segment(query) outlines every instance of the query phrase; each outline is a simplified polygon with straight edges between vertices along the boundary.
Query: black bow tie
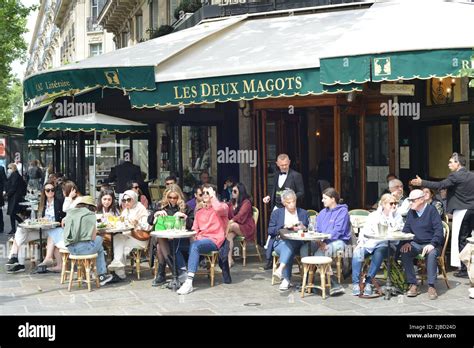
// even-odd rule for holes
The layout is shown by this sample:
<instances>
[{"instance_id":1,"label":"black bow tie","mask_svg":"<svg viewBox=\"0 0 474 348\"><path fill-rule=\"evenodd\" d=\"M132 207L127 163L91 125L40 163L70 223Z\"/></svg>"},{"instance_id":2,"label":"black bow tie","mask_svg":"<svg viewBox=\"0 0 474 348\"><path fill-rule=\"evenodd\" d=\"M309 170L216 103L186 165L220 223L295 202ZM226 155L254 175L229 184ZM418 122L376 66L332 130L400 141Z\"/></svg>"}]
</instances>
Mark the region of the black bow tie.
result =
<instances>
[{"instance_id":1,"label":"black bow tie","mask_svg":"<svg viewBox=\"0 0 474 348\"><path fill-rule=\"evenodd\" d=\"M287 175L289 173L283 172L281 172L280 175Z\"/></svg>"}]
</instances>

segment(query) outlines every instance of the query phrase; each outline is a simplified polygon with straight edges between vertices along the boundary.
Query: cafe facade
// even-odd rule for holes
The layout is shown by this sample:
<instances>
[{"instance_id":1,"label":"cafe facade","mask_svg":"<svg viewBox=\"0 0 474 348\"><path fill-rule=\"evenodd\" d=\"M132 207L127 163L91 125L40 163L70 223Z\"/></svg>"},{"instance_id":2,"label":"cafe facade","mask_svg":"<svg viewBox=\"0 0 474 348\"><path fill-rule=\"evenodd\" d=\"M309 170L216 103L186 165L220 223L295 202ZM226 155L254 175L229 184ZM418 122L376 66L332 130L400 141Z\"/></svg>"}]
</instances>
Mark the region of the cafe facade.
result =
<instances>
[{"instance_id":1,"label":"cafe facade","mask_svg":"<svg viewBox=\"0 0 474 348\"><path fill-rule=\"evenodd\" d=\"M255 14L205 21L198 26L114 52L89 59L49 73L34 76L25 82L26 99L32 99L44 93L45 86L49 93L64 93L93 88L82 96L86 99L94 93L98 112L149 124L150 133L142 139L125 138L113 155L118 159L125 148L143 142L143 152L134 152L135 161L147 162L147 178L162 180L169 174L176 173L183 187L189 187L197 178L199 171L207 169L220 190L227 176L232 176L250 188L255 204L261 211L259 239L264 241L270 211L260 200L270 192L275 172L274 162L279 153L287 153L292 161L292 167L302 173L305 183L305 196L302 207L320 210L321 189L326 183L336 188L350 208L366 207L373 204L386 186L385 178L388 173L411 176L418 156L423 156L414 145L405 150L400 147L400 138L408 134L409 144L417 141L416 124L393 115L393 103L406 102L419 103L425 93L428 80L442 77L459 79L459 86L469 80L458 78L460 66L433 66L420 78L415 60L408 54L398 60L390 56L394 73L377 80L376 75L389 69L386 60L381 68L381 56L372 55L369 49L363 52L337 52L345 35L360 23L365 23L383 14L392 13L394 4L366 4L344 5L274 14ZM414 95L384 94L382 85L409 85L414 80ZM460 51L449 51L448 59L469 60L472 49L462 46ZM415 46L396 46L377 52L392 52L393 48L411 53ZM467 101L461 114L468 113L473 95L469 92ZM396 73L399 66L409 67L406 76ZM409 158L407 172L400 168L407 163L407 150ZM84 135L84 141L90 141L89 135ZM449 118L449 104L445 117ZM428 58L420 56L422 62Z\"/></svg>"}]
</instances>

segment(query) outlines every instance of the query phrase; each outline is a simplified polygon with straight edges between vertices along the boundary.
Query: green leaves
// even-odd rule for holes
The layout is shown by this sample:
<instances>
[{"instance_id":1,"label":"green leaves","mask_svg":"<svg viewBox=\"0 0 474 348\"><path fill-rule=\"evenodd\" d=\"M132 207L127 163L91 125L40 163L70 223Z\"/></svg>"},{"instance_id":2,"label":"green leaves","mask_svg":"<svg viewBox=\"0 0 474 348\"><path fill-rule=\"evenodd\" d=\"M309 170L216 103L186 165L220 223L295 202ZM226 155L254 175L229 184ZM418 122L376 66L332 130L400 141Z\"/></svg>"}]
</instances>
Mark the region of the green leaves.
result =
<instances>
[{"instance_id":1,"label":"green leaves","mask_svg":"<svg viewBox=\"0 0 474 348\"><path fill-rule=\"evenodd\" d=\"M27 32L27 18L30 12L36 8L36 6L26 7L18 0L0 0L0 98L0 120L1 124L16 126L21 125L22 109L23 105L21 83L11 73L11 67L12 62L18 59L24 63L26 56L27 45L22 35Z\"/></svg>"}]
</instances>

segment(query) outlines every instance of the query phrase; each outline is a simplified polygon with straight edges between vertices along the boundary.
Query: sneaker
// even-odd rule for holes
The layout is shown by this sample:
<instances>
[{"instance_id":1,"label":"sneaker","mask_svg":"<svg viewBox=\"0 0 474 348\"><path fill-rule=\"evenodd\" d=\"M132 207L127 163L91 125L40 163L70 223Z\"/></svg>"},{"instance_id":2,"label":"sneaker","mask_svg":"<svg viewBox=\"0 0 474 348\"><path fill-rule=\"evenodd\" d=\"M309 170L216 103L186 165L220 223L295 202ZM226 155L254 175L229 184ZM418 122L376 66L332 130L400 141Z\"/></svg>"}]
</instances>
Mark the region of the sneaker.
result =
<instances>
[{"instance_id":1,"label":"sneaker","mask_svg":"<svg viewBox=\"0 0 474 348\"><path fill-rule=\"evenodd\" d=\"M281 280L282 279L283 279L282 273L280 269L276 269L273 273L273 277L274 276Z\"/></svg>"},{"instance_id":2,"label":"sneaker","mask_svg":"<svg viewBox=\"0 0 474 348\"><path fill-rule=\"evenodd\" d=\"M10 274L24 272L25 270L25 266L20 264L17 264L7 270L6 273Z\"/></svg>"},{"instance_id":3,"label":"sneaker","mask_svg":"<svg viewBox=\"0 0 474 348\"><path fill-rule=\"evenodd\" d=\"M113 270L124 268L125 266L122 262L115 260L113 260L107 267L108 269L112 271Z\"/></svg>"},{"instance_id":4,"label":"sneaker","mask_svg":"<svg viewBox=\"0 0 474 348\"><path fill-rule=\"evenodd\" d=\"M428 289L428 295L430 300L435 300L439 297L438 296L437 292L435 288L430 286Z\"/></svg>"},{"instance_id":5,"label":"sneaker","mask_svg":"<svg viewBox=\"0 0 474 348\"><path fill-rule=\"evenodd\" d=\"M280 292L281 291L284 291L289 290L289 289L291 286L290 282L286 279L283 279L279 287Z\"/></svg>"},{"instance_id":6,"label":"sneaker","mask_svg":"<svg viewBox=\"0 0 474 348\"><path fill-rule=\"evenodd\" d=\"M12 257L7 261L6 266L14 266L18 264L18 258L16 257Z\"/></svg>"},{"instance_id":7,"label":"sneaker","mask_svg":"<svg viewBox=\"0 0 474 348\"><path fill-rule=\"evenodd\" d=\"M418 289L416 284L412 284L409 286L409 290L407 292L407 297L415 297L419 294Z\"/></svg>"},{"instance_id":8,"label":"sneaker","mask_svg":"<svg viewBox=\"0 0 474 348\"><path fill-rule=\"evenodd\" d=\"M345 292L344 288L341 285L337 285L339 286L331 287L330 292L330 296L337 295L337 294L341 294L345 293Z\"/></svg>"},{"instance_id":9,"label":"sneaker","mask_svg":"<svg viewBox=\"0 0 474 348\"><path fill-rule=\"evenodd\" d=\"M373 285L369 283L368 282L365 286L363 294L365 296L372 296L373 294Z\"/></svg>"},{"instance_id":10,"label":"sneaker","mask_svg":"<svg viewBox=\"0 0 474 348\"><path fill-rule=\"evenodd\" d=\"M359 296L360 294L360 287L358 283L357 284L353 284L352 287L352 295L355 296Z\"/></svg>"},{"instance_id":11,"label":"sneaker","mask_svg":"<svg viewBox=\"0 0 474 348\"><path fill-rule=\"evenodd\" d=\"M122 281L122 278L118 276L118 275L114 273L112 276L112 278L109 282L112 284L113 283L117 283Z\"/></svg>"},{"instance_id":12,"label":"sneaker","mask_svg":"<svg viewBox=\"0 0 474 348\"><path fill-rule=\"evenodd\" d=\"M177 291L177 292L179 295L183 295L191 293L193 291L192 280L188 279L183 283L183 284Z\"/></svg>"},{"instance_id":13,"label":"sneaker","mask_svg":"<svg viewBox=\"0 0 474 348\"><path fill-rule=\"evenodd\" d=\"M470 288L469 291L469 297L470 299L474 299L474 288Z\"/></svg>"},{"instance_id":14,"label":"sneaker","mask_svg":"<svg viewBox=\"0 0 474 348\"><path fill-rule=\"evenodd\" d=\"M111 274L103 274L99 276L99 281L101 286L103 286L112 281L113 277Z\"/></svg>"},{"instance_id":15,"label":"sneaker","mask_svg":"<svg viewBox=\"0 0 474 348\"><path fill-rule=\"evenodd\" d=\"M187 276L187 272L185 271L183 271L179 274L178 279L181 284L185 283L185 281L186 281L188 277Z\"/></svg>"}]
</instances>

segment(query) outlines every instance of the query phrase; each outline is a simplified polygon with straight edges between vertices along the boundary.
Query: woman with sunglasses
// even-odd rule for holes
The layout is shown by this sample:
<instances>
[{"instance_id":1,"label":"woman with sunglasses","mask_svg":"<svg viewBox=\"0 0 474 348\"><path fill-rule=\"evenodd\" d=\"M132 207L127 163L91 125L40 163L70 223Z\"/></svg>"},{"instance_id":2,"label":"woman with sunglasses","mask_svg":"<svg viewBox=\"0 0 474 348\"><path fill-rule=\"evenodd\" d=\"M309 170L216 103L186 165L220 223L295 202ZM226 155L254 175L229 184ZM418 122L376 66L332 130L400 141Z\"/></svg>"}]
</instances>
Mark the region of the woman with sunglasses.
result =
<instances>
[{"instance_id":1,"label":"woman with sunglasses","mask_svg":"<svg viewBox=\"0 0 474 348\"><path fill-rule=\"evenodd\" d=\"M183 193L180 187L175 184L170 184L163 193L163 198L158 204L157 210L147 218L150 225L155 225L160 216L174 216L180 218L185 219L186 229L191 230L194 220L194 212L185 202ZM166 263L172 270L173 262L170 253L170 248L168 240L163 238L157 238L157 256L159 261L157 274L151 285L153 286L157 286L166 282L165 267ZM182 253L178 250L176 253L176 260L178 268L178 279L183 283L187 278L185 261ZM188 248L189 246L187 239L179 239L178 249Z\"/></svg>"},{"instance_id":2,"label":"woman with sunglasses","mask_svg":"<svg viewBox=\"0 0 474 348\"><path fill-rule=\"evenodd\" d=\"M114 246L114 259L108 267L110 271L115 271L115 274L122 280L126 278L125 269L126 256L135 248L144 250L148 246L150 235L149 236L150 227L147 221L148 215L148 211L138 200L138 196L136 192L132 190L126 190L122 197L122 203L125 207L121 214L121 215L127 223L133 229L131 234L116 234L113 236ZM118 280L117 278L113 280Z\"/></svg>"},{"instance_id":3,"label":"woman with sunglasses","mask_svg":"<svg viewBox=\"0 0 474 348\"><path fill-rule=\"evenodd\" d=\"M138 195L139 199L139 202L148 210L149 204L147 197L143 194L137 181L129 181L127 184L127 190L131 190L135 191Z\"/></svg>"},{"instance_id":4,"label":"woman with sunglasses","mask_svg":"<svg viewBox=\"0 0 474 348\"><path fill-rule=\"evenodd\" d=\"M228 259L229 267L233 266L234 262L232 258L234 243L234 239L237 235L244 236L246 240L253 240L256 226L253 217L252 204L246 190L245 186L241 183L236 183L232 189L232 197L229 203L229 212L228 217L230 221L226 237L229 242L229 250Z\"/></svg>"},{"instance_id":5,"label":"woman with sunglasses","mask_svg":"<svg viewBox=\"0 0 474 348\"><path fill-rule=\"evenodd\" d=\"M39 239L39 231L33 230L18 228L15 234L13 245L10 254L10 258L7 263L7 273L15 273L25 271L24 262L24 244L33 240ZM46 183L42 191L39 206L39 216L47 219L51 221L61 222L65 215L62 210L63 200L55 197L55 190L54 183L50 181ZM60 226L56 228L48 231L47 248L46 256L43 261L38 267L47 267L53 265L53 254L57 261L57 266L50 271L56 271L61 269L62 260L59 254L58 247L64 247L63 236L63 230Z\"/></svg>"},{"instance_id":6,"label":"woman with sunglasses","mask_svg":"<svg viewBox=\"0 0 474 348\"><path fill-rule=\"evenodd\" d=\"M366 238L365 234L378 234L379 225L387 226L390 231L402 230L403 226L403 217L398 213L397 208L398 202L392 194L387 193L382 196L377 210L369 214L366 222L359 235L358 243L353 253L352 264L352 294L358 297L361 291L359 286L360 276L362 266L366 257L371 255L371 261L365 281L365 287L363 293L364 296L371 296L373 293L373 287L372 282L383 261L387 256L387 241Z\"/></svg>"},{"instance_id":7,"label":"woman with sunglasses","mask_svg":"<svg viewBox=\"0 0 474 348\"><path fill-rule=\"evenodd\" d=\"M203 202L196 207L195 217L192 230L197 232L192 241L189 249L188 268L187 278L183 285L178 289L177 294L182 295L193 292L193 278L198 269L200 254L218 250L223 244L225 240L225 234L228 224L228 205L220 202L216 197L215 189L209 184L203 184Z\"/></svg>"}]
</instances>

